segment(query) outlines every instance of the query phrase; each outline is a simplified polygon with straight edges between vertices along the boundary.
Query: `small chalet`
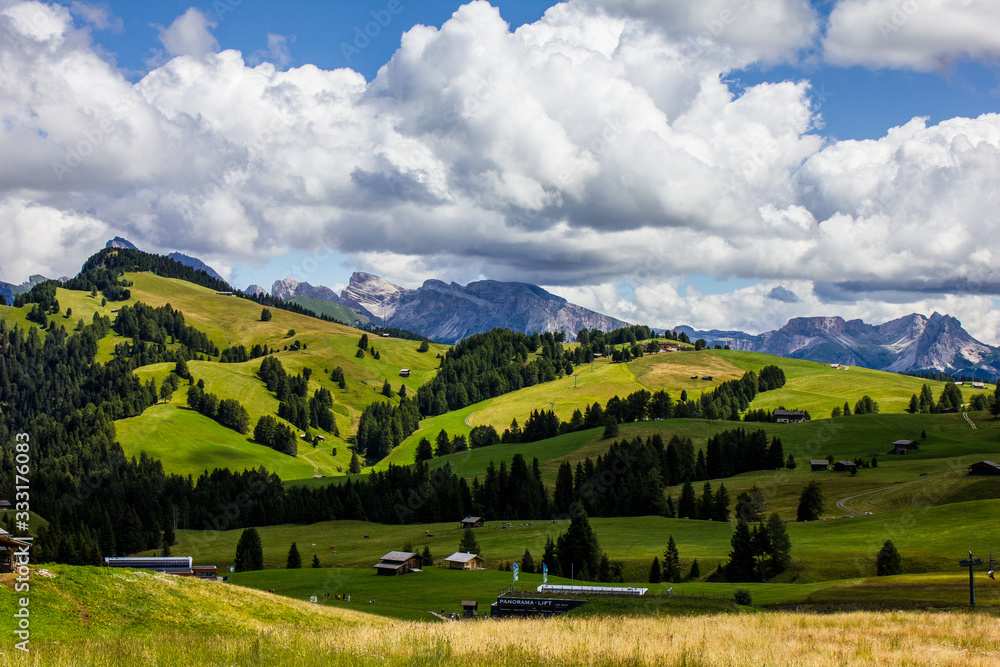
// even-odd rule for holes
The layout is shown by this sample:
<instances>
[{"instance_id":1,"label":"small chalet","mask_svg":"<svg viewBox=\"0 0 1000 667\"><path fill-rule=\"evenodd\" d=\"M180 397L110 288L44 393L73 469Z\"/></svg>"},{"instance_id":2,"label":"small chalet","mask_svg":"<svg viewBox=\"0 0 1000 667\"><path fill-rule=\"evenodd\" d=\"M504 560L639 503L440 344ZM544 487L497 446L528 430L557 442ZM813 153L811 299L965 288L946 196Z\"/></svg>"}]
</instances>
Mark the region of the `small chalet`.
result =
<instances>
[{"instance_id":1,"label":"small chalet","mask_svg":"<svg viewBox=\"0 0 1000 667\"><path fill-rule=\"evenodd\" d=\"M806 413L802 411L781 409L777 409L772 412L776 423L801 423L806 421Z\"/></svg>"},{"instance_id":2,"label":"small chalet","mask_svg":"<svg viewBox=\"0 0 1000 667\"><path fill-rule=\"evenodd\" d=\"M661 352L672 352L677 351L678 347L676 344L672 343L660 342L659 345Z\"/></svg>"},{"instance_id":3,"label":"small chalet","mask_svg":"<svg viewBox=\"0 0 1000 667\"><path fill-rule=\"evenodd\" d=\"M450 569L469 570L482 569L484 559L476 553L470 553L456 552L444 560L449 563Z\"/></svg>"},{"instance_id":4,"label":"small chalet","mask_svg":"<svg viewBox=\"0 0 1000 667\"><path fill-rule=\"evenodd\" d=\"M973 388L983 389L985 386L983 382L976 381L972 383Z\"/></svg>"},{"instance_id":5,"label":"small chalet","mask_svg":"<svg viewBox=\"0 0 1000 667\"><path fill-rule=\"evenodd\" d=\"M465 527L476 528L483 527L484 523L484 518L476 516L469 516L461 520L459 528L467 528Z\"/></svg>"},{"instance_id":6,"label":"small chalet","mask_svg":"<svg viewBox=\"0 0 1000 667\"><path fill-rule=\"evenodd\" d=\"M834 464L834 470L837 471L852 471L852 472L857 470L857 465L852 461L839 461Z\"/></svg>"},{"instance_id":7,"label":"small chalet","mask_svg":"<svg viewBox=\"0 0 1000 667\"><path fill-rule=\"evenodd\" d=\"M904 455L910 451L915 451L919 449L918 443L912 440L898 440L893 443L893 453L899 455Z\"/></svg>"},{"instance_id":8,"label":"small chalet","mask_svg":"<svg viewBox=\"0 0 1000 667\"><path fill-rule=\"evenodd\" d=\"M463 610L463 614L464 618L475 618L478 614L478 602L476 601L463 600L461 603Z\"/></svg>"},{"instance_id":9,"label":"small chalet","mask_svg":"<svg viewBox=\"0 0 1000 667\"><path fill-rule=\"evenodd\" d=\"M993 476L1000 475L1000 464L990 461L985 461L985 460L973 464L969 466L969 475L986 475Z\"/></svg>"},{"instance_id":10,"label":"small chalet","mask_svg":"<svg viewBox=\"0 0 1000 667\"><path fill-rule=\"evenodd\" d=\"M10 501L6 500L0 500L0 511L4 511L9 510L12 508Z\"/></svg>"},{"instance_id":11,"label":"small chalet","mask_svg":"<svg viewBox=\"0 0 1000 667\"><path fill-rule=\"evenodd\" d=\"M811 471L824 471L828 470L829 462L825 459L819 459L815 460L810 460Z\"/></svg>"},{"instance_id":12,"label":"small chalet","mask_svg":"<svg viewBox=\"0 0 1000 667\"><path fill-rule=\"evenodd\" d=\"M388 553L381 558L380 562L373 566L379 575L399 575L408 573L421 571L422 560L420 555L412 552L403 552L393 551Z\"/></svg>"},{"instance_id":13,"label":"small chalet","mask_svg":"<svg viewBox=\"0 0 1000 667\"><path fill-rule=\"evenodd\" d=\"M399 371L399 376L405 378L409 378L410 376L410 369L404 368Z\"/></svg>"},{"instance_id":14,"label":"small chalet","mask_svg":"<svg viewBox=\"0 0 1000 667\"><path fill-rule=\"evenodd\" d=\"M0 529L0 572L14 572L16 561L16 553L25 548L30 548L31 544L14 537L5 530Z\"/></svg>"}]
</instances>

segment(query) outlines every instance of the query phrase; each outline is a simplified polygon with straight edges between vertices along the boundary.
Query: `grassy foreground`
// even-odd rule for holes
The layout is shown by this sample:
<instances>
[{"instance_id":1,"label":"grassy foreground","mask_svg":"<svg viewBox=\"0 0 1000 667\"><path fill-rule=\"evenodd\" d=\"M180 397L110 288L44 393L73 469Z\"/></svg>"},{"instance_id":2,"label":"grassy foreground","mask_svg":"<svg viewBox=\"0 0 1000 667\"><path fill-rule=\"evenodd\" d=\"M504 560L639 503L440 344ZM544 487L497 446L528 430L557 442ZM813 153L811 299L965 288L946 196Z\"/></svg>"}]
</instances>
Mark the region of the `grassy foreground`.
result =
<instances>
[{"instance_id":1,"label":"grassy foreground","mask_svg":"<svg viewBox=\"0 0 1000 667\"><path fill-rule=\"evenodd\" d=\"M993 615L978 613L909 612L856 612L819 615L789 612L760 613L736 610L724 613L629 618L617 616L451 623L402 621L380 618L355 611L329 608L243 588L136 572L112 572L95 568L51 567L52 579L33 573L31 651L27 656L15 650L9 633L0 654L0 665L275 665L517 665L532 664L563 665L994 665L1000 648L1000 626ZM6 610L14 606L9 577L0 578L0 599Z\"/></svg>"}]
</instances>

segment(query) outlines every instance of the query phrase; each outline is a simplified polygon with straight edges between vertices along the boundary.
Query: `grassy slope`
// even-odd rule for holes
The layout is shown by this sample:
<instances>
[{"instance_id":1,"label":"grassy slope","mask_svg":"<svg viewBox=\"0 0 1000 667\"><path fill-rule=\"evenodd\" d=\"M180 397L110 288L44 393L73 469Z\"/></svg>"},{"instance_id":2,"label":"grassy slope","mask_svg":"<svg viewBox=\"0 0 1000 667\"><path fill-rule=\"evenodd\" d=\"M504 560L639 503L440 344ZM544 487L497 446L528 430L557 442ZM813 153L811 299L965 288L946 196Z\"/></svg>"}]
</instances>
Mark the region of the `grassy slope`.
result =
<instances>
[{"instance_id":1,"label":"grassy slope","mask_svg":"<svg viewBox=\"0 0 1000 667\"><path fill-rule=\"evenodd\" d=\"M352 311L348 308L342 305L318 299L300 296L296 296L289 300L322 315L330 316L341 322L353 324L356 320L364 324L369 322L368 318Z\"/></svg>"},{"instance_id":2,"label":"grassy slope","mask_svg":"<svg viewBox=\"0 0 1000 667\"><path fill-rule=\"evenodd\" d=\"M382 359L354 357L361 332L355 329L275 309L271 322L259 322L260 307L249 301L218 295L210 290L181 281L145 274L131 274L133 299L156 307L167 303L184 312L187 323L207 333L221 349L233 345L266 344L281 350L295 339L307 345L305 350L279 352L276 356L292 375L311 367L310 391L326 386L334 395L336 420L344 438L352 434L363 407L376 400L387 400L379 393L384 380L389 378L395 391L404 383L412 393L436 371L436 354L447 348L433 345L431 353L416 353L417 343L398 339L372 338ZM326 434L327 442L314 449L302 443L297 459L289 459L184 409L186 385L169 404L119 424L119 439L129 456L143 451L163 461L167 472L196 475L207 466L221 465L236 468L264 465L285 478L310 477L315 474L335 475L347 468L351 454L345 441ZM278 403L255 376L260 359L243 364L219 364L215 362L190 362L189 367L195 378L204 380L207 389L222 398L237 398L247 407L253 425L262 414L276 414ZM171 366L160 364L137 370L139 378L163 380ZM348 382L344 391L329 380L329 370L341 365ZM397 376L400 367L412 368L412 376L405 381ZM293 337L286 336L290 328L296 331ZM111 338L101 342L110 348ZM170 423L183 428L167 428Z\"/></svg>"},{"instance_id":3,"label":"grassy slope","mask_svg":"<svg viewBox=\"0 0 1000 667\"><path fill-rule=\"evenodd\" d=\"M335 589L337 574L319 569L245 574L251 585L274 587L285 595L143 572L52 566L47 577L35 571L31 591L31 655L21 655L10 646L0 654L0 666L17 664L127 666L140 664L317 666L322 665L404 665L408 667L453 664L500 666L544 663L556 667L581 664L642 666L794 664L827 665L897 664L976 667L994 664L1000 632L991 613L861 612L823 614L738 611L719 599L711 613L682 596L592 601L568 617L540 621L536 619L459 623L417 622L380 618L359 610L432 620L428 608L453 610L462 598L476 597L482 610L493 598L502 573L438 571L398 578L378 578L368 572L348 575L353 603L310 604L297 599ZM751 586L757 603L795 605L807 597L825 599L863 594L884 595L887 587L902 588L921 602L929 590L940 598L961 594L961 573L948 576L902 577L843 584L842 588ZM14 609L11 575L0 575L0 598L5 609ZM687 594L731 595L731 587L685 591L684 584L674 587ZM380 592L370 606L365 595L367 585ZM432 592L425 597L419 590L418 581Z\"/></svg>"},{"instance_id":4,"label":"grassy slope","mask_svg":"<svg viewBox=\"0 0 1000 667\"><path fill-rule=\"evenodd\" d=\"M592 368L587 364L578 369L577 389L571 376L484 401L461 410L423 420L420 429L377 466L382 470L390 463L407 464L412 462L420 439L426 437L431 440L442 428L451 435L467 434L474 425L491 424L501 431L515 418L521 423L534 410L554 409L559 418L567 421L575 409L584 409L596 400L605 403L612 395L623 397L635 391L666 389L677 400L682 389L692 398L726 380L740 377L746 370L756 370L774 363L786 371L786 387L758 395L750 407L772 409L782 406L809 410L815 420L828 417L832 408L848 401L852 405L866 393L879 403L881 414L898 414L904 412L912 395L919 392L923 384L929 384L937 397L945 383L856 367L845 371L831 368L828 364L788 359L756 353L718 350L705 350L700 352L679 352L648 355L628 364L613 364L606 360L598 360ZM991 389L975 390L967 386L962 391L967 401L974 393L989 393ZM704 376L712 376L712 381L700 380Z\"/></svg>"},{"instance_id":5,"label":"grassy slope","mask_svg":"<svg viewBox=\"0 0 1000 667\"><path fill-rule=\"evenodd\" d=\"M906 508L873 515L808 523L788 523L793 549L794 566L777 581L792 583L809 583L874 575L874 555L886 539L892 539L903 556L905 573L948 571L967 548L983 554L995 547L991 538L995 515L1000 508L1000 500L988 500L931 507ZM435 557L445 557L457 549L462 534L455 524L393 526L350 521L335 521L303 526L284 525L260 528L266 567L283 567L290 543L296 542L306 565L316 553L324 567L335 566L369 568L385 552L400 549L409 541L417 551L428 545ZM699 559L703 576L728 557L733 524L654 517L594 518L590 521L603 548L611 559L625 561L627 581L645 582L652 557L662 555L669 536L675 536L685 573L693 558ZM555 538L566 529L567 520L517 523L501 531L493 523L475 533L485 556L491 565L503 560L519 560L526 548L537 558L542 554L547 536ZM179 531L175 553L190 554L198 561L229 567L241 530L217 531ZM336 545L338 554L334 557L329 545Z\"/></svg>"}]
</instances>

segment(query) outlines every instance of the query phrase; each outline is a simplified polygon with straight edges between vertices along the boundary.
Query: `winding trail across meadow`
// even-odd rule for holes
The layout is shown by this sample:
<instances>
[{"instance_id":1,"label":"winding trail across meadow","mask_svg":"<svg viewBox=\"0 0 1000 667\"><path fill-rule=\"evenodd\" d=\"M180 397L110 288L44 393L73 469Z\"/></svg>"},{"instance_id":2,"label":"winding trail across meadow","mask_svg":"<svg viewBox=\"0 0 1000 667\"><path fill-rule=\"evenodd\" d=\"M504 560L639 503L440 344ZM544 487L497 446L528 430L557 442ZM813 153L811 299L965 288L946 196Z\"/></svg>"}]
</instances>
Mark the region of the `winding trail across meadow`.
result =
<instances>
[{"instance_id":1,"label":"winding trail across meadow","mask_svg":"<svg viewBox=\"0 0 1000 667\"><path fill-rule=\"evenodd\" d=\"M874 489L858 494L840 499L841 500L836 501L836 506L840 509L848 512L855 511L845 506L847 502L863 496L911 484L922 480L918 479L907 482L898 483L887 486Z\"/></svg>"}]
</instances>

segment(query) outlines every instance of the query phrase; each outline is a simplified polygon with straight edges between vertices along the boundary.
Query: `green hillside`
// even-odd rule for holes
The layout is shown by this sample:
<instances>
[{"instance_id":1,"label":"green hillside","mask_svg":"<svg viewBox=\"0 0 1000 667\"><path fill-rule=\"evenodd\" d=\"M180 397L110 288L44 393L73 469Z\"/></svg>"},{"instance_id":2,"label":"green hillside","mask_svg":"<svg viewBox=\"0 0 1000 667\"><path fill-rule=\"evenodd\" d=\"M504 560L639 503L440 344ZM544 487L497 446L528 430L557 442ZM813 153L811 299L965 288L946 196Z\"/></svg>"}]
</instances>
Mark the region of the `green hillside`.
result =
<instances>
[{"instance_id":1,"label":"green hillside","mask_svg":"<svg viewBox=\"0 0 1000 667\"><path fill-rule=\"evenodd\" d=\"M301 296L295 296L288 300L291 302L300 305L320 315L326 315L332 317L340 322L351 324L357 321L363 324L367 324L371 321L363 315L357 313L342 305L318 299Z\"/></svg>"}]
</instances>

